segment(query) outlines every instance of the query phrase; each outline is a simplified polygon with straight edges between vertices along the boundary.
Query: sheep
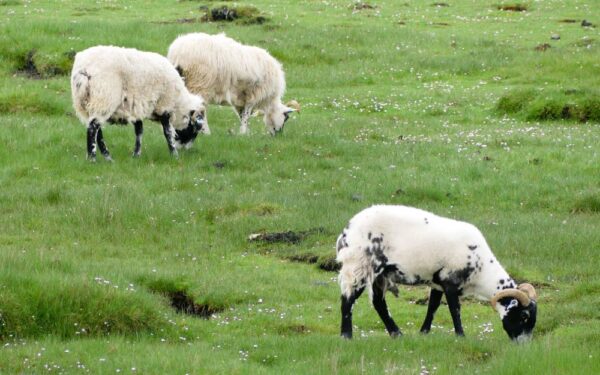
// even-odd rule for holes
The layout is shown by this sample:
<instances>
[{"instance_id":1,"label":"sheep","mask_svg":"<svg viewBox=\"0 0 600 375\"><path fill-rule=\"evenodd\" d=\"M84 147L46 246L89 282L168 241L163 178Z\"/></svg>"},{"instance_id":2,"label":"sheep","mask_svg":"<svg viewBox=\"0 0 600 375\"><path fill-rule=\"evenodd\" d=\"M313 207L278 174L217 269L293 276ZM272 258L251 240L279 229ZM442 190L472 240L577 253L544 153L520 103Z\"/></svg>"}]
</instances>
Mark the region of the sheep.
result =
<instances>
[{"instance_id":1,"label":"sheep","mask_svg":"<svg viewBox=\"0 0 600 375\"><path fill-rule=\"evenodd\" d=\"M203 98L188 91L180 76L166 58L156 53L145 52L134 49L109 46L94 46L76 54L71 76L71 85L73 105L78 118L87 126L87 155L89 160L96 161L96 143L106 160L112 160L104 140L101 127L105 123L133 123L136 137L133 155L137 158L141 153L141 143L143 131L143 119L149 118L161 122L170 153L177 157L177 147L190 147L204 123L205 107Z\"/></svg>"},{"instance_id":2,"label":"sheep","mask_svg":"<svg viewBox=\"0 0 600 375\"><path fill-rule=\"evenodd\" d=\"M352 307L364 290L368 291L373 306L382 320L390 337L401 336L401 331L390 316L385 299L385 293L388 289L397 295L397 284L414 285L429 283L431 287L427 314L419 332L428 333L443 294L445 293L456 335L464 336L460 315L459 295L470 295L489 301L499 314L505 330L510 338L520 342L531 338L537 315L537 298L534 287L529 284L517 285L496 259L480 231L471 224L442 217L413 207L386 205L375 205L360 212L352 218L337 240L336 247L337 254L336 259L342 265L339 275L339 282L341 290L341 337L352 339Z\"/></svg>"},{"instance_id":3,"label":"sheep","mask_svg":"<svg viewBox=\"0 0 600 375\"><path fill-rule=\"evenodd\" d=\"M257 47L243 45L223 34L211 35L200 33L192 33L178 37L169 47L167 57L183 77L186 85L191 92L202 95L208 103L232 106L240 119L240 134L248 134L248 121L254 111L262 111L265 125L268 132L273 135L282 130L291 113L300 109L298 103L293 100L286 105L280 102L285 90L285 79L281 64L265 50ZM203 132L210 135L210 128L206 123Z\"/></svg>"}]
</instances>

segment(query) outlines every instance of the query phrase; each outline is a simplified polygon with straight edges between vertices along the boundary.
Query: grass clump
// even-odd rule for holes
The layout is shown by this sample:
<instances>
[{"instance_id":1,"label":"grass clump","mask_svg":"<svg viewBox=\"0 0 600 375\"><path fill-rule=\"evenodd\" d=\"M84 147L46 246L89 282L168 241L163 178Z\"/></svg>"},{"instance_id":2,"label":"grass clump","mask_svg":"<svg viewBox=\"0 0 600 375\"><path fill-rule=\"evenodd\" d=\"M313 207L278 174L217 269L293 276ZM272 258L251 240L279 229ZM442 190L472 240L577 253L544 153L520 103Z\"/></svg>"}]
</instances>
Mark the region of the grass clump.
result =
<instances>
[{"instance_id":1,"label":"grass clump","mask_svg":"<svg viewBox=\"0 0 600 375\"><path fill-rule=\"evenodd\" d=\"M256 7L250 6L245 6L231 7L224 5L224 6L212 8L210 9L206 8L206 15L201 19L211 22L231 22L235 21L244 25L255 24L264 24L268 19Z\"/></svg>"},{"instance_id":2,"label":"grass clump","mask_svg":"<svg viewBox=\"0 0 600 375\"><path fill-rule=\"evenodd\" d=\"M496 110L501 114L518 115L530 121L543 121L564 120L584 122L600 122L600 93L588 90L567 90L551 92L544 92L533 90L517 90L508 93L501 97L496 106Z\"/></svg>"},{"instance_id":3,"label":"grass clump","mask_svg":"<svg viewBox=\"0 0 600 375\"><path fill-rule=\"evenodd\" d=\"M6 93L0 92L0 112L13 114L22 113L48 115L63 115L65 111L64 103L55 95L46 94L38 91L36 92L25 92L25 89Z\"/></svg>"},{"instance_id":4,"label":"grass clump","mask_svg":"<svg viewBox=\"0 0 600 375\"><path fill-rule=\"evenodd\" d=\"M44 281L43 278L15 281L14 277L9 285L18 286L11 289L1 289L0 296L3 302L0 308L0 340L21 337L39 337L47 335L54 335L64 338L80 336L99 336L115 334L127 335L145 332L155 332L165 328L166 324L159 311L146 296L120 290L109 284L96 285L91 282L72 280L66 280L62 283Z\"/></svg>"},{"instance_id":5,"label":"grass clump","mask_svg":"<svg viewBox=\"0 0 600 375\"><path fill-rule=\"evenodd\" d=\"M26 52L26 53L16 57L17 74L33 79L39 79L65 75L71 70L75 55L75 51L70 51L62 53L50 55L44 54L40 54L35 50L31 50Z\"/></svg>"},{"instance_id":6,"label":"grass clump","mask_svg":"<svg viewBox=\"0 0 600 375\"><path fill-rule=\"evenodd\" d=\"M581 197L576 200L572 209L572 213L600 213L600 194L588 194Z\"/></svg>"},{"instance_id":7,"label":"grass clump","mask_svg":"<svg viewBox=\"0 0 600 375\"><path fill-rule=\"evenodd\" d=\"M20 5L23 3L19 0L0 0L0 6L7 6L16 5Z\"/></svg>"},{"instance_id":8,"label":"grass clump","mask_svg":"<svg viewBox=\"0 0 600 375\"><path fill-rule=\"evenodd\" d=\"M220 304L207 302L205 303L197 303L189 290L188 284L182 281L178 281L160 278L155 280L146 280L142 279L142 281L152 292L161 294L165 296L169 299L170 306L178 312L203 318L208 319L214 314L223 311L226 307Z\"/></svg>"}]
</instances>

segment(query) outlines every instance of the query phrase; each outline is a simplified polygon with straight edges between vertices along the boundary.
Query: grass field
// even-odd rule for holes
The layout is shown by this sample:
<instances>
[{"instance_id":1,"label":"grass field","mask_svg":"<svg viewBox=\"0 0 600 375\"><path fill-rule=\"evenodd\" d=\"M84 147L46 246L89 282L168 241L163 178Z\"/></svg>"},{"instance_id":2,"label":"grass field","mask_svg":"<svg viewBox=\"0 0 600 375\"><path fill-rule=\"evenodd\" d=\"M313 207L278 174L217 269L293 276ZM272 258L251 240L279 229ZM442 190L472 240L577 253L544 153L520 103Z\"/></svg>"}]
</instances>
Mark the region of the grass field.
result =
<instances>
[{"instance_id":1,"label":"grass field","mask_svg":"<svg viewBox=\"0 0 600 375\"><path fill-rule=\"evenodd\" d=\"M526 1L524 11L499 10L498 5L516 5L505 1L456 0L447 2L374 0L371 8L346 0L258 0L233 2L156 0L55 1L0 0L0 373L143 373L170 374L323 373L431 374L468 373L600 374L600 14L597 0ZM74 52L99 44L113 44L163 53L177 35L191 31L223 32L245 43L264 47L284 64L287 81L286 98L300 101L303 110L289 121L282 136L268 137L260 118L252 118L249 137L232 135L240 125L230 108L209 107L212 135L199 138L193 148L171 159L158 124L147 122L142 157L133 160L134 127L110 126L104 132L115 163L85 161L85 129L72 113L68 75ZM426 310L427 287L403 287L399 299L388 298L389 307L405 336L392 341L365 296L354 309L355 340L339 339L339 287L331 268L336 237L353 214L374 203L407 204L474 223L482 230L498 259L515 279L532 282L539 292L539 314L533 342L523 346L510 343L495 312L486 303L464 300L462 312L466 338L455 338L448 310L442 305L428 337L417 333ZM202 6L213 7L255 7L260 17L230 22L204 22ZM249 234L264 232L306 232L297 243L248 242ZM172 301L209 315L209 319L175 311ZM599 27L580 25L584 19Z\"/></svg>"}]
</instances>

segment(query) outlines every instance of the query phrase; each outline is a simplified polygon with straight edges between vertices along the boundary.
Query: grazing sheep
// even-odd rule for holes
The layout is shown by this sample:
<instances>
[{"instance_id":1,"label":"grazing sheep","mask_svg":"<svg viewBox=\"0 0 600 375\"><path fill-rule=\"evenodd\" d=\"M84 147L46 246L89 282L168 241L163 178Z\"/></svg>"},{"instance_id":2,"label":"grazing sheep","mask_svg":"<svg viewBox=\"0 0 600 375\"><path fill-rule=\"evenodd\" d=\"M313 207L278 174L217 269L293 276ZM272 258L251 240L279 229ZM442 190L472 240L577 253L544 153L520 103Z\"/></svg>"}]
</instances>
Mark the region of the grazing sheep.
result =
<instances>
[{"instance_id":1,"label":"grazing sheep","mask_svg":"<svg viewBox=\"0 0 600 375\"><path fill-rule=\"evenodd\" d=\"M185 84L191 92L202 95L208 103L233 106L240 119L240 134L248 133L248 121L254 111L261 110L264 114L264 122L267 130L272 136L282 129L291 112L299 110L298 102L293 101L285 105L280 102L285 90L285 79L281 64L264 49L243 45L223 34L211 35L200 33L192 33L178 37L170 46L167 57L184 78ZM206 124L202 132L211 133Z\"/></svg>"},{"instance_id":2,"label":"grazing sheep","mask_svg":"<svg viewBox=\"0 0 600 375\"><path fill-rule=\"evenodd\" d=\"M177 156L176 146L190 147L203 125L205 113L204 101L200 96L189 93L179 75L166 58L156 53L144 52L134 49L109 46L95 46L76 54L71 76L71 84L73 104L78 117L87 127L87 154L89 159L96 160L96 142L104 158L112 160L103 138L101 126L105 123L134 123L136 138L134 156L140 156L143 127L142 120L148 118L161 122L170 152Z\"/></svg>"},{"instance_id":3,"label":"grazing sheep","mask_svg":"<svg viewBox=\"0 0 600 375\"><path fill-rule=\"evenodd\" d=\"M377 205L366 209L354 216L337 240L337 259L342 265L339 276L341 291L341 336L347 338L352 338L352 306L365 289L391 337L401 336L401 331L389 315L384 294L388 289L397 295L396 284L415 285L425 283L431 284L431 289L427 314L421 329L422 334L429 332L434 315L445 293L456 335L464 336L460 315L459 295L471 295L490 302L499 314L505 330L511 339L519 341L530 338L536 322L537 307L535 289L529 284L516 285L494 256L480 231L471 224L446 218L412 207Z\"/></svg>"}]
</instances>

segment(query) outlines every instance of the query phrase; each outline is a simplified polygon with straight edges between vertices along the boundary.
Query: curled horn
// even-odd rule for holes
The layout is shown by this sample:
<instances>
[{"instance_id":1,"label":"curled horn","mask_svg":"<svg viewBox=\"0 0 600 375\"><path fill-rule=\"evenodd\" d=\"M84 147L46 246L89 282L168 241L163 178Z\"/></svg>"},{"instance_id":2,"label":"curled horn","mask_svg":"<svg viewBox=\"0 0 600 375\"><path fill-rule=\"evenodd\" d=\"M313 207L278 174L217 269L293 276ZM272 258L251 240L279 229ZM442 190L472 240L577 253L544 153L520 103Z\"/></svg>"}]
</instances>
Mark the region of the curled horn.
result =
<instances>
[{"instance_id":1,"label":"curled horn","mask_svg":"<svg viewBox=\"0 0 600 375\"><path fill-rule=\"evenodd\" d=\"M495 308L496 304L499 300L503 298L510 297L516 299L523 306L528 306L531 301L530 297L526 293L521 290L517 289L505 289L494 295L491 301L492 308Z\"/></svg>"},{"instance_id":2,"label":"curled horn","mask_svg":"<svg viewBox=\"0 0 600 375\"><path fill-rule=\"evenodd\" d=\"M299 112L300 111L300 107L299 103L295 100L291 100L285 105L288 107L294 109L294 110Z\"/></svg>"},{"instance_id":3,"label":"curled horn","mask_svg":"<svg viewBox=\"0 0 600 375\"><path fill-rule=\"evenodd\" d=\"M536 301L537 299L537 295L535 289L532 284L527 283L523 283L523 284L518 285L517 289L527 294L530 299Z\"/></svg>"}]
</instances>

